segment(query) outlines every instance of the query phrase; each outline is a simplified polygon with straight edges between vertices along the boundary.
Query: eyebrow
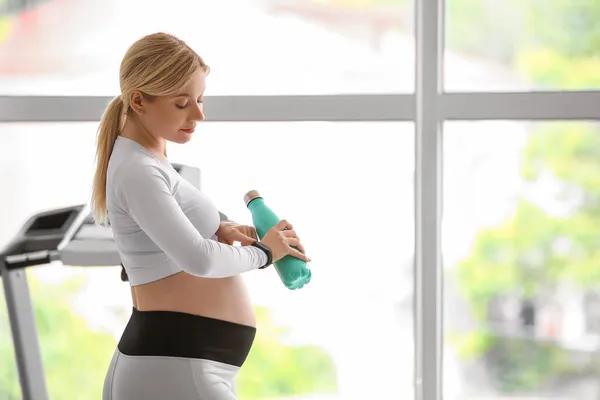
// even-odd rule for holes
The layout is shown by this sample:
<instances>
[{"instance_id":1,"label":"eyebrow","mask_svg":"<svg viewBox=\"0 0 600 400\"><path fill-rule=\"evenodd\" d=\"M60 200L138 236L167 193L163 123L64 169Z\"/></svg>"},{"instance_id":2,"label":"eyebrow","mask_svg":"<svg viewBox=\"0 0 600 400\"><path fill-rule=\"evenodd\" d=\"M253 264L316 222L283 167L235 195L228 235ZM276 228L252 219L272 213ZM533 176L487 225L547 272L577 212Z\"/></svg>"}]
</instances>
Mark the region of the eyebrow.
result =
<instances>
[{"instance_id":1,"label":"eyebrow","mask_svg":"<svg viewBox=\"0 0 600 400\"><path fill-rule=\"evenodd\" d=\"M187 93L181 93L176 95L175 94L174 98L185 97L193 97ZM203 93L200 97L200 98L204 98L204 94Z\"/></svg>"}]
</instances>

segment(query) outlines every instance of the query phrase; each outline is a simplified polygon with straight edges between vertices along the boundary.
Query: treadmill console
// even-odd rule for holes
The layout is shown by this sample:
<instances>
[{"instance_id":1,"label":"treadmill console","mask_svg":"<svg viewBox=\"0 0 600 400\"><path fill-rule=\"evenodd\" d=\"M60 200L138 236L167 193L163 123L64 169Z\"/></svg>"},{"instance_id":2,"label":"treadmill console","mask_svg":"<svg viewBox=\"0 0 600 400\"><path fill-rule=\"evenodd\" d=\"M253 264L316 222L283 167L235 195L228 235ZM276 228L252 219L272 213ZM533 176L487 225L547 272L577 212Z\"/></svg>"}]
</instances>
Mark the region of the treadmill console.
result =
<instances>
[{"instance_id":1,"label":"treadmill console","mask_svg":"<svg viewBox=\"0 0 600 400\"><path fill-rule=\"evenodd\" d=\"M29 218L18 233L0 254L5 258L6 268L10 269L15 268L20 268L48 263L56 259L56 250L69 228L83 209L83 205L78 205L39 213Z\"/></svg>"}]
</instances>

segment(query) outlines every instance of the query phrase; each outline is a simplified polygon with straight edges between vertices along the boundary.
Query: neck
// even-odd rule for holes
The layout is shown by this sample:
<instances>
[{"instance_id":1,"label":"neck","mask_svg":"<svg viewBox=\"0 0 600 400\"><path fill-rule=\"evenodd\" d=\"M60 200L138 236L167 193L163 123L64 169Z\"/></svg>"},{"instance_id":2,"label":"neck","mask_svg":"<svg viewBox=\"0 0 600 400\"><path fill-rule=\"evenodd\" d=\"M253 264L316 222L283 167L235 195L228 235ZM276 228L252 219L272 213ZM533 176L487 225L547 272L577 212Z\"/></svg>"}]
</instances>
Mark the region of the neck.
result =
<instances>
[{"instance_id":1,"label":"neck","mask_svg":"<svg viewBox=\"0 0 600 400\"><path fill-rule=\"evenodd\" d=\"M130 139L140 144L157 157L167 159L166 146L166 141L162 138L153 136L136 117L129 117L126 122L121 132L120 136Z\"/></svg>"}]
</instances>

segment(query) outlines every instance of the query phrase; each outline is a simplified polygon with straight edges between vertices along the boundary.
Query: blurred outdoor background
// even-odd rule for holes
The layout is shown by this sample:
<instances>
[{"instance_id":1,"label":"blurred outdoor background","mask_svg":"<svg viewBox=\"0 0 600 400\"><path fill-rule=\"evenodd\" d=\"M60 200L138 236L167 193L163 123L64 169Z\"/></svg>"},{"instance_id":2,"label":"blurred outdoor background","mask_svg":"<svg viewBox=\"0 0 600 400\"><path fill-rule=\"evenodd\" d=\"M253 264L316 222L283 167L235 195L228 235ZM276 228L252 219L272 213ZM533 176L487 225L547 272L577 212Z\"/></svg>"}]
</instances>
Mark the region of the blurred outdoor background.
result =
<instances>
[{"instance_id":1,"label":"blurred outdoor background","mask_svg":"<svg viewBox=\"0 0 600 400\"><path fill-rule=\"evenodd\" d=\"M313 281L300 291L287 291L274 272L248 273L246 278L258 312L259 334L238 382L240 400L291 400L414 399L413 283L415 138L413 122L211 122L208 106L207 119L190 144L169 147L170 160L201 168L202 188L231 219L249 224L251 219L242 199L248 189L258 189L276 212L293 222L312 260ZM600 399L600 135L598 122L455 121L444 124L443 182L444 346L444 398L471 400L539 399ZM127 47L140 36L157 31L171 32L191 44L212 67L206 95L261 95L413 93L415 89L414 3L408 0L0 0L0 95L117 96L119 64ZM456 92L600 89L600 1L516 1L446 0L445 90ZM128 284L120 281L120 268L80 268L52 264L27 270L51 400L98 400L108 363L132 308ZM1 123L0 131L0 244L7 243L29 216L46 209L85 203L91 190L97 122ZM0 295L0 400L20 400L20 390L4 297ZM263 155L281 157L282 169L266 173Z\"/></svg>"}]
</instances>

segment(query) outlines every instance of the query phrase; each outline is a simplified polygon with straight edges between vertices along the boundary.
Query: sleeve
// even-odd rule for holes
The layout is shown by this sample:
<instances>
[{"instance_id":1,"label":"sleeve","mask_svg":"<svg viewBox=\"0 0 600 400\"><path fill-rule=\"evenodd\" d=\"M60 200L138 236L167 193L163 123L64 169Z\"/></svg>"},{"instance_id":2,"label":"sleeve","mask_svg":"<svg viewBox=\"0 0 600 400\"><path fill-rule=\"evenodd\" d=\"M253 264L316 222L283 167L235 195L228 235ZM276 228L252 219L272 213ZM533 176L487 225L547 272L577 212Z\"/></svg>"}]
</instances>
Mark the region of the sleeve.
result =
<instances>
[{"instance_id":1,"label":"sleeve","mask_svg":"<svg viewBox=\"0 0 600 400\"><path fill-rule=\"evenodd\" d=\"M250 246L233 246L203 238L184 213L171 193L168 176L157 166L147 165L132 166L121 175L121 181L116 194L132 218L146 234L165 254L185 271L196 276L212 278L220 278L232 276L259 268L267 263L267 256L260 249Z\"/></svg>"}]
</instances>

